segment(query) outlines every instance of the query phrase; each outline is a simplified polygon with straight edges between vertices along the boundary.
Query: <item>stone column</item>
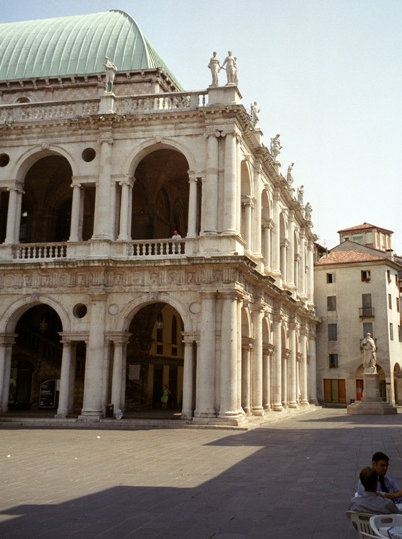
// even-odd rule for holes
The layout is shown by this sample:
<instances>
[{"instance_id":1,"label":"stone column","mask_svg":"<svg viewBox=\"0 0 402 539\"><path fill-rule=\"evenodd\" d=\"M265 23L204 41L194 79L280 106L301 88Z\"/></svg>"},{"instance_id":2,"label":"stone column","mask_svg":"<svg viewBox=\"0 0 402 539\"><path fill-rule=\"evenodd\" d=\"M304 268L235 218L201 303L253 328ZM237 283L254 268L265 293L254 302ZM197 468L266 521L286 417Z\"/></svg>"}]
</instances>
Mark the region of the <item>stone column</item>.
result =
<instances>
[{"instance_id":1,"label":"stone column","mask_svg":"<svg viewBox=\"0 0 402 539\"><path fill-rule=\"evenodd\" d=\"M14 244L19 243L20 226L21 216L22 197L23 193L22 185L16 182L15 186L8 188L9 194L9 199L7 217L6 235L4 243L7 244Z\"/></svg>"},{"instance_id":2,"label":"stone column","mask_svg":"<svg viewBox=\"0 0 402 539\"><path fill-rule=\"evenodd\" d=\"M254 344L252 358L252 409L253 415L261 416L264 412L262 396L263 374L263 367L262 324L262 320L264 315L262 307L259 303L253 312Z\"/></svg>"},{"instance_id":3,"label":"stone column","mask_svg":"<svg viewBox=\"0 0 402 539\"><path fill-rule=\"evenodd\" d=\"M225 142L225 153L224 186L223 209L223 234L232 234L236 233L236 218L238 211L236 202L237 186L236 184L237 180L237 139L235 133L226 133Z\"/></svg>"},{"instance_id":4,"label":"stone column","mask_svg":"<svg viewBox=\"0 0 402 539\"><path fill-rule=\"evenodd\" d=\"M248 337L243 337L242 340L242 394L241 405L244 411L247 415L251 414L251 363L250 365L251 357L251 353L253 346L253 340Z\"/></svg>"},{"instance_id":5,"label":"stone column","mask_svg":"<svg viewBox=\"0 0 402 539\"><path fill-rule=\"evenodd\" d=\"M282 354L281 329L282 325L282 316L278 313L274 315L273 322L274 344L272 381L273 411L283 411L282 400L281 380Z\"/></svg>"},{"instance_id":6,"label":"stone column","mask_svg":"<svg viewBox=\"0 0 402 539\"><path fill-rule=\"evenodd\" d=\"M0 337L0 412L4 413L8 411L9 390L10 382L12 351L12 346L15 342L16 334L1 334Z\"/></svg>"},{"instance_id":7,"label":"stone column","mask_svg":"<svg viewBox=\"0 0 402 539\"><path fill-rule=\"evenodd\" d=\"M287 284L286 280L287 278L287 253L289 241L285 238L284 237L281 241L280 250L281 261L281 265L282 283Z\"/></svg>"},{"instance_id":8,"label":"stone column","mask_svg":"<svg viewBox=\"0 0 402 539\"><path fill-rule=\"evenodd\" d=\"M306 256L306 252L304 236L304 230L300 230L300 253L299 276L299 295L304 298L306 295L306 281L305 276Z\"/></svg>"},{"instance_id":9,"label":"stone column","mask_svg":"<svg viewBox=\"0 0 402 539\"><path fill-rule=\"evenodd\" d=\"M199 354L197 360L196 387L196 409L194 415L197 418L213 417L216 415L215 404L215 363L216 349L215 351L216 333L215 323L216 317L216 292L205 292L202 294L201 305L200 340Z\"/></svg>"},{"instance_id":10,"label":"stone column","mask_svg":"<svg viewBox=\"0 0 402 539\"><path fill-rule=\"evenodd\" d=\"M189 171L188 173L189 179L189 196L188 219L188 223L187 238L193 238L197 236L196 226L197 222L197 213L198 209L197 198L197 178L193 172Z\"/></svg>"},{"instance_id":11,"label":"stone column","mask_svg":"<svg viewBox=\"0 0 402 539\"><path fill-rule=\"evenodd\" d=\"M218 200L218 140L216 136L216 132L207 134L207 152L206 175L205 181L203 182L202 197L201 230L203 235L216 234L217 230Z\"/></svg>"},{"instance_id":12,"label":"stone column","mask_svg":"<svg viewBox=\"0 0 402 539\"><path fill-rule=\"evenodd\" d=\"M276 188L274 191L273 200L273 218L274 224L273 231L272 254L272 270L275 275L279 276L281 272L280 271L280 206L279 202L280 198L280 194L279 189Z\"/></svg>"},{"instance_id":13,"label":"stone column","mask_svg":"<svg viewBox=\"0 0 402 539\"><path fill-rule=\"evenodd\" d=\"M116 333L109 333L108 338L114 343L113 364L112 376L111 397L111 402L114 406L114 413L119 409L123 411L125 402L126 362L126 347L129 340L130 334L123 332L118 332Z\"/></svg>"},{"instance_id":14,"label":"stone column","mask_svg":"<svg viewBox=\"0 0 402 539\"><path fill-rule=\"evenodd\" d=\"M70 230L70 234L69 241L74 242L81 241L82 239L80 236L80 228L81 206L81 195L82 187L80 183L72 182L71 186L73 190L72 199L71 217Z\"/></svg>"},{"instance_id":15,"label":"stone column","mask_svg":"<svg viewBox=\"0 0 402 539\"><path fill-rule=\"evenodd\" d=\"M269 344L263 348L263 406L265 411L269 411L271 408L271 382L272 360L272 355L274 351L274 346Z\"/></svg>"},{"instance_id":16,"label":"stone column","mask_svg":"<svg viewBox=\"0 0 402 539\"><path fill-rule=\"evenodd\" d=\"M182 419L191 419L193 416L193 379L194 373L193 343L195 339L195 335L183 334L184 352L183 382Z\"/></svg>"},{"instance_id":17,"label":"stone column","mask_svg":"<svg viewBox=\"0 0 402 539\"><path fill-rule=\"evenodd\" d=\"M255 217L252 229L252 244L254 253L257 257L262 255L262 240L261 236L262 224L261 194L261 164L257 162L254 170L255 180L254 182L255 188L254 192L258 194L255 199Z\"/></svg>"},{"instance_id":18,"label":"stone column","mask_svg":"<svg viewBox=\"0 0 402 539\"><path fill-rule=\"evenodd\" d=\"M121 190L120 213L120 219L119 232L118 239L122 241L128 241L131 236L131 212L129 211L131 207L130 200L132 193L132 189L134 178L128 178L120 182Z\"/></svg>"},{"instance_id":19,"label":"stone column","mask_svg":"<svg viewBox=\"0 0 402 539\"><path fill-rule=\"evenodd\" d=\"M307 295L308 303L313 304L314 302L314 246L313 241L309 240L307 248L307 269L308 267L307 274L308 279L307 288Z\"/></svg>"},{"instance_id":20,"label":"stone column","mask_svg":"<svg viewBox=\"0 0 402 539\"><path fill-rule=\"evenodd\" d=\"M112 161L112 154L113 140L111 134L104 133L100 141L100 162L98 182L96 188L95 205L94 230L93 239L113 239L112 230L112 225L115 208L111 206L111 183Z\"/></svg>"},{"instance_id":21,"label":"stone column","mask_svg":"<svg viewBox=\"0 0 402 539\"><path fill-rule=\"evenodd\" d=\"M281 380L282 386L282 403L285 408L289 407L288 406L288 381L289 353L289 349L284 349L282 346L282 382Z\"/></svg>"},{"instance_id":22,"label":"stone column","mask_svg":"<svg viewBox=\"0 0 402 539\"><path fill-rule=\"evenodd\" d=\"M237 364L237 326L238 322L237 317L237 298L235 293L224 293L223 301L222 324L222 336L225 345L221 351L220 408L219 417L226 418L238 417L241 413L237 406L237 400L239 388L238 387Z\"/></svg>"},{"instance_id":23,"label":"stone column","mask_svg":"<svg viewBox=\"0 0 402 539\"><path fill-rule=\"evenodd\" d=\"M301 329L300 337L301 357L301 378L300 383L301 397L300 401L301 405L308 405L308 383L307 376L308 378L307 365L307 329L304 325Z\"/></svg>"},{"instance_id":24,"label":"stone column","mask_svg":"<svg viewBox=\"0 0 402 539\"><path fill-rule=\"evenodd\" d=\"M309 402L312 404L317 404L317 388L316 365L316 336L315 331L310 331L309 336L309 352L308 375L309 382L308 385L308 392Z\"/></svg>"},{"instance_id":25,"label":"stone column","mask_svg":"<svg viewBox=\"0 0 402 539\"><path fill-rule=\"evenodd\" d=\"M290 349L289 372L289 400L288 404L289 408L297 408L297 361L296 338L296 324L294 320L291 320L289 324L289 342Z\"/></svg>"},{"instance_id":26,"label":"stone column","mask_svg":"<svg viewBox=\"0 0 402 539\"><path fill-rule=\"evenodd\" d=\"M89 312L90 320L89 326L90 328L85 369L83 407L81 412L84 419L87 416L99 417L103 415L102 404L103 371L105 347L104 342L105 312L106 294L100 293L98 294L92 294L90 298L90 308Z\"/></svg>"},{"instance_id":27,"label":"stone column","mask_svg":"<svg viewBox=\"0 0 402 539\"><path fill-rule=\"evenodd\" d=\"M56 417L65 418L71 410L69 408L69 404L71 401L70 397L71 381L71 341L62 336L62 340L61 341L63 345L60 379L59 398L58 407Z\"/></svg>"},{"instance_id":28,"label":"stone column","mask_svg":"<svg viewBox=\"0 0 402 539\"><path fill-rule=\"evenodd\" d=\"M245 222L244 226L245 234L245 246L246 250L251 251L253 250L252 241L252 210L254 202L253 201L253 197L249 196L250 195L246 195L242 197L242 205L244 208L244 214Z\"/></svg>"},{"instance_id":29,"label":"stone column","mask_svg":"<svg viewBox=\"0 0 402 539\"><path fill-rule=\"evenodd\" d=\"M295 229L294 212L289 210L288 225L288 236L287 261L287 274L286 281L289 288L294 289L295 285L294 268L295 245L294 244L294 227Z\"/></svg>"}]
</instances>

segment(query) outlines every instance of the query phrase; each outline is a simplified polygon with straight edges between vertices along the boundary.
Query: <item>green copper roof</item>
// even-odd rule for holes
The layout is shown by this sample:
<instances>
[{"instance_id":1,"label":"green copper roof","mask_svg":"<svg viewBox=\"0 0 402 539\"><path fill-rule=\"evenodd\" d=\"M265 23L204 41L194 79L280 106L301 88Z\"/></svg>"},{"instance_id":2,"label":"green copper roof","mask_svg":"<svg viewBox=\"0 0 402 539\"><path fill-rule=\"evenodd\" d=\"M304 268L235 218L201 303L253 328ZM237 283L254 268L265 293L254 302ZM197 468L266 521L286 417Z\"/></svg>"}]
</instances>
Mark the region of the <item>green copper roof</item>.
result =
<instances>
[{"instance_id":1,"label":"green copper roof","mask_svg":"<svg viewBox=\"0 0 402 539\"><path fill-rule=\"evenodd\" d=\"M107 56L112 60L119 71L132 71L159 67L165 70L180 89L178 82L163 61L144 36L137 24L127 13L117 10L85 15L0 24L0 81L11 80L95 74L104 72L103 60Z\"/></svg>"}]
</instances>

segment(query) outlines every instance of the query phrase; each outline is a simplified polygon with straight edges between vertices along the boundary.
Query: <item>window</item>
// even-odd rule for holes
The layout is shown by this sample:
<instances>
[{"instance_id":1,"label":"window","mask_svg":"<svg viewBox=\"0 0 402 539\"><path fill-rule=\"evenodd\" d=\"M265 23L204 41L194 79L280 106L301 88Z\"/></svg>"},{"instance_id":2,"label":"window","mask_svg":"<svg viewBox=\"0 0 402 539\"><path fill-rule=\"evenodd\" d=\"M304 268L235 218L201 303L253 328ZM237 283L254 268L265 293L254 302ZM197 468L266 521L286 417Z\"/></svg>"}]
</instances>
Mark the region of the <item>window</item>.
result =
<instances>
[{"instance_id":1,"label":"window","mask_svg":"<svg viewBox=\"0 0 402 539\"><path fill-rule=\"evenodd\" d=\"M361 281L364 282L369 282L371 279L371 274L370 270L362 270L361 273Z\"/></svg>"},{"instance_id":2,"label":"window","mask_svg":"<svg viewBox=\"0 0 402 539\"><path fill-rule=\"evenodd\" d=\"M388 294L388 305L389 309L392 309L392 295L390 294Z\"/></svg>"},{"instance_id":3,"label":"window","mask_svg":"<svg viewBox=\"0 0 402 539\"><path fill-rule=\"evenodd\" d=\"M398 326L398 332L399 342L402 342L402 326Z\"/></svg>"},{"instance_id":4,"label":"window","mask_svg":"<svg viewBox=\"0 0 402 539\"><path fill-rule=\"evenodd\" d=\"M373 336L373 325L370 321L370 323L363 323L363 338L365 338L368 332L369 333Z\"/></svg>"},{"instance_id":5,"label":"window","mask_svg":"<svg viewBox=\"0 0 402 539\"><path fill-rule=\"evenodd\" d=\"M337 324L328 324L328 340L331 341L336 341L337 339Z\"/></svg>"},{"instance_id":6,"label":"window","mask_svg":"<svg viewBox=\"0 0 402 539\"><path fill-rule=\"evenodd\" d=\"M338 368L338 354L329 354L329 368Z\"/></svg>"},{"instance_id":7,"label":"window","mask_svg":"<svg viewBox=\"0 0 402 539\"><path fill-rule=\"evenodd\" d=\"M363 244L363 236L361 235L356 235L352 237L353 241L360 244Z\"/></svg>"},{"instance_id":8,"label":"window","mask_svg":"<svg viewBox=\"0 0 402 539\"><path fill-rule=\"evenodd\" d=\"M327 299L327 310L330 311L336 311L336 296L328 296Z\"/></svg>"},{"instance_id":9,"label":"window","mask_svg":"<svg viewBox=\"0 0 402 539\"><path fill-rule=\"evenodd\" d=\"M390 323L389 328L390 326L390 340L394 340L393 329L393 323Z\"/></svg>"},{"instance_id":10,"label":"window","mask_svg":"<svg viewBox=\"0 0 402 539\"><path fill-rule=\"evenodd\" d=\"M391 274L390 270L387 270L387 276L388 282L391 282Z\"/></svg>"},{"instance_id":11,"label":"window","mask_svg":"<svg viewBox=\"0 0 402 539\"><path fill-rule=\"evenodd\" d=\"M327 272L326 277L327 284L334 283L335 281L335 275L331 273L328 273Z\"/></svg>"},{"instance_id":12,"label":"window","mask_svg":"<svg viewBox=\"0 0 402 539\"><path fill-rule=\"evenodd\" d=\"M371 293L365 293L367 294L362 294L362 306L360 316L363 317L370 317L374 316L374 310L372 306L372 298Z\"/></svg>"},{"instance_id":13,"label":"window","mask_svg":"<svg viewBox=\"0 0 402 539\"><path fill-rule=\"evenodd\" d=\"M400 312L400 301L398 297L396 299L396 308L397 312Z\"/></svg>"}]
</instances>

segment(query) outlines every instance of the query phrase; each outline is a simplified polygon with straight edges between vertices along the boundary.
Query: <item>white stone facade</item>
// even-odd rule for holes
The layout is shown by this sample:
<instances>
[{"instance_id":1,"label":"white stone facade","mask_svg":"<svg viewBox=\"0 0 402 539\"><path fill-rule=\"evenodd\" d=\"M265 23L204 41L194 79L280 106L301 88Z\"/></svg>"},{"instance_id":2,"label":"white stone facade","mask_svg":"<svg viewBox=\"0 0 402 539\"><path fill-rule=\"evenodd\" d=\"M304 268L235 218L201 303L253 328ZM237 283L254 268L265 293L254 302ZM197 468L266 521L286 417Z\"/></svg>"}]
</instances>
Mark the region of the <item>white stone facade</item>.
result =
<instances>
[{"instance_id":1,"label":"white stone facade","mask_svg":"<svg viewBox=\"0 0 402 539\"><path fill-rule=\"evenodd\" d=\"M400 266L391 254L372 248L368 248L347 240L319 260L315 267L315 293L317 313L321 320L317 330L317 395L320 403L345 406L353 402L361 400L363 393L363 350L361 345L364 337L369 333L374 337L376 345L376 358L380 392L383 400L393 405L402 403L402 380L400 371L402 354L400 301L398 273Z\"/></svg>"},{"instance_id":2,"label":"white stone facade","mask_svg":"<svg viewBox=\"0 0 402 539\"><path fill-rule=\"evenodd\" d=\"M157 404L156 390L163 382L175 387L175 401L184 419L202 422L240 423L244 418L316 402L315 343L316 320L313 295L313 259L314 237L302 202L295 199L293 190L280 172L280 165L261 142L261 133L243 106L237 86L212 87L200 92L166 92L161 71L148 72L148 90L140 75L117 76L113 93L103 93L102 81L48 81L49 90L39 81L2 85L0 179L1 238L0 253L0 409L4 415L12 403L18 408L18 392L24 393L27 407L36 408L38 387L49 376L60 381L56 416L102 417L109 403L128 413L128 400L136 394L144 407ZM172 228L178 228L182 239L171 240ZM30 102L17 102L28 95Z\"/></svg>"}]
</instances>

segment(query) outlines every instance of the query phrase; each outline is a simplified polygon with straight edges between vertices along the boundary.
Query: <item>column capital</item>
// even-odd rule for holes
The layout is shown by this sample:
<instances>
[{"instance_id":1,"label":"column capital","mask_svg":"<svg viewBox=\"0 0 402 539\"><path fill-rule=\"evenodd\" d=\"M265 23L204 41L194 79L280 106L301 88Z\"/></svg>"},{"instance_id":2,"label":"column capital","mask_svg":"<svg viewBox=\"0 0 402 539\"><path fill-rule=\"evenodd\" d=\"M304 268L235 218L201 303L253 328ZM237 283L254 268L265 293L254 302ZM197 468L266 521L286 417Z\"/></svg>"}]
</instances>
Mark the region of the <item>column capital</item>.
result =
<instances>
[{"instance_id":1,"label":"column capital","mask_svg":"<svg viewBox=\"0 0 402 539\"><path fill-rule=\"evenodd\" d=\"M114 343L115 344L119 344L123 345L128 343L130 338L132 334L124 331L120 332L105 332L105 341L110 341Z\"/></svg>"},{"instance_id":2,"label":"column capital","mask_svg":"<svg viewBox=\"0 0 402 539\"><path fill-rule=\"evenodd\" d=\"M2 333L4 334L0 334L0 345L10 345L15 344L16 341L15 340L18 335L19 334L9 333Z\"/></svg>"},{"instance_id":3,"label":"column capital","mask_svg":"<svg viewBox=\"0 0 402 539\"><path fill-rule=\"evenodd\" d=\"M199 333L197 332L184 332L184 331L181 333L182 337L182 341L185 346L189 346L193 344L193 342L196 342L196 344L199 340Z\"/></svg>"}]
</instances>

